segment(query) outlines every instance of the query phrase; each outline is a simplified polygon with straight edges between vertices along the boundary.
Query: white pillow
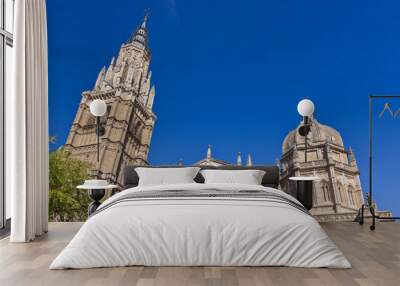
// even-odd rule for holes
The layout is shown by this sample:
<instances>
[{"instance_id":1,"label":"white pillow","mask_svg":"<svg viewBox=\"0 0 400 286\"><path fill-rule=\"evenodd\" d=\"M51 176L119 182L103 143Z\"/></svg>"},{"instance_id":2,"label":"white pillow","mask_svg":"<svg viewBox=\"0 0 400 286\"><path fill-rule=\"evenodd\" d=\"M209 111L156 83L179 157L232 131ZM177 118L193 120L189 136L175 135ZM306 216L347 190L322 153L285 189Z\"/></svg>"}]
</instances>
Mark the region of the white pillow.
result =
<instances>
[{"instance_id":1,"label":"white pillow","mask_svg":"<svg viewBox=\"0 0 400 286\"><path fill-rule=\"evenodd\" d=\"M139 167L135 169L139 178L138 186L158 185L171 184L177 184L194 183L194 179L201 168L196 167L174 168L151 168Z\"/></svg>"},{"instance_id":2,"label":"white pillow","mask_svg":"<svg viewBox=\"0 0 400 286\"><path fill-rule=\"evenodd\" d=\"M206 184L213 183L219 183L240 184L257 185L261 185L264 176L266 172L261 170L221 170L207 169L200 172L204 178Z\"/></svg>"}]
</instances>

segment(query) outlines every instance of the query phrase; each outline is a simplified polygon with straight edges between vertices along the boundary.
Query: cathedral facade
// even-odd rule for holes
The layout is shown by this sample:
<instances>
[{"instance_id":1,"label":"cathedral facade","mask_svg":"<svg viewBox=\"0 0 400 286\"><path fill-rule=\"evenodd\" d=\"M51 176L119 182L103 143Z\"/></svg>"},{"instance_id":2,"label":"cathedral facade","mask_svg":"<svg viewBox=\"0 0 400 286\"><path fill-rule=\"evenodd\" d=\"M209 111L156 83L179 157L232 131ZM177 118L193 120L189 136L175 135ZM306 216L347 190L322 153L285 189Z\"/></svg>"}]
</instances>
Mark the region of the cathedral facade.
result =
<instances>
[{"instance_id":1,"label":"cathedral facade","mask_svg":"<svg viewBox=\"0 0 400 286\"><path fill-rule=\"evenodd\" d=\"M236 158L236 164L233 164L223 160L217 159L212 156L212 152L211 145L209 145L207 150L206 157L199 161L193 164L193 166L212 166L216 167L221 166L230 166L234 165L238 166L242 166L242 157L241 152L238 152ZM248 153L246 166L253 166L251 154L249 154Z\"/></svg>"},{"instance_id":2,"label":"cathedral facade","mask_svg":"<svg viewBox=\"0 0 400 286\"><path fill-rule=\"evenodd\" d=\"M90 163L97 176L121 185L122 181L122 170L127 165L149 165L147 160L153 130L156 120L156 116L152 110L155 96L155 87L151 83L151 73L150 69L151 53L148 45L147 14L143 22L132 35L127 42L122 44L117 57L112 59L110 65L101 69L92 90L83 92L81 100L64 148L71 153L72 157ZM296 197L296 183L288 179L293 176L314 176L319 177L320 181L314 183L314 200L311 212L319 221L346 220L352 220L364 202L357 163L351 148L345 149L343 141L339 132L328 126L321 124L314 117L308 139L307 156L309 162L305 162L305 139L297 133L301 124L287 135L282 146L282 156L278 163L280 167L280 189ZM107 105L107 112L101 119L100 159L97 163L97 146L96 123L95 117L90 113L90 103L96 99L103 99ZM234 164L213 158L210 145L206 157L193 165L217 166ZM242 165L242 159L240 151L237 155L236 165ZM248 155L246 166L253 166L252 157ZM183 166L183 161L178 164Z\"/></svg>"},{"instance_id":3,"label":"cathedral facade","mask_svg":"<svg viewBox=\"0 0 400 286\"><path fill-rule=\"evenodd\" d=\"M149 68L151 58L151 54L148 44L148 32L146 26L147 14L143 22L132 35L127 42L122 44L117 59L113 58L107 68L103 67L99 73L93 89L82 93L82 98L64 148L71 153L72 157L88 162L92 165L93 170L96 170L98 176L111 182L121 184L122 180L122 170L125 165L148 165L147 158L156 117L152 110L155 94L155 87L151 85L151 72ZM91 102L96 99L103 99L107 105L107 113L101 119L101 126L103 131L100 138L100 160L97 164L97 143L95 118L90 112L89 107Z\"/></svg>"},{"instance_id":4,"label":"cathedral facade","mask_svg":"<svg viewBox=\"0 0 400 286\"><path fill-rule=\"evenodd\" d=\"M288 134L284 140L282 146L282 157L280 161L281 176L280 177L280 185L281 189L290 194L296 197L296 183L289 180L290 177L297 176L314 176L319 178L319 181L314 182L313 199L313 207L310 212L320 221L340 221L353 220L364 201L356 159L351 148L346 149L341 136L338 131L331 127L321 124L313 117L310 133L307 138L307 162L305 162L305 137L301 136L298 131L302 124Z\"/></svg>"}]
</instances>

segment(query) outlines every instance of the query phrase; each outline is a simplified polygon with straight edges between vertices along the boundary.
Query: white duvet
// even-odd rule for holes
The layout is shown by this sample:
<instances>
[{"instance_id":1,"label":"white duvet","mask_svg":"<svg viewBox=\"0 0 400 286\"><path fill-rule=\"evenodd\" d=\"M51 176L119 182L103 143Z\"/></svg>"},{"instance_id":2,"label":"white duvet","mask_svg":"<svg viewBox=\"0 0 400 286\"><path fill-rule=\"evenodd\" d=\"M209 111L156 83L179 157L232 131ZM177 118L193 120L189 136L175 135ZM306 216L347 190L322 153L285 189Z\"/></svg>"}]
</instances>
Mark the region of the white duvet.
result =
<instances>
[{"instance_id":1,"label":"white duvet","mask_svg":"<svg viewBox=\"0 0 400 286\"><path fill-rule=\"evenodd\" d=\"M171 185L138 187L126 190L106 200L100 207L101 211L88 219L68 245L51 264L50 269L104 267L136 265L155 266L280 266L350 268L350 264L341 252L322 229L316 220L309 215L290 205L256 198L213 197L157 198L116 202L120 198L134 192L177 190L191 190L206 191L210 189L221 191L258 190L280 195L295 201L292 197L278 190L255 185L207 184L181 184Z\"/></svg>"}]
</instances>

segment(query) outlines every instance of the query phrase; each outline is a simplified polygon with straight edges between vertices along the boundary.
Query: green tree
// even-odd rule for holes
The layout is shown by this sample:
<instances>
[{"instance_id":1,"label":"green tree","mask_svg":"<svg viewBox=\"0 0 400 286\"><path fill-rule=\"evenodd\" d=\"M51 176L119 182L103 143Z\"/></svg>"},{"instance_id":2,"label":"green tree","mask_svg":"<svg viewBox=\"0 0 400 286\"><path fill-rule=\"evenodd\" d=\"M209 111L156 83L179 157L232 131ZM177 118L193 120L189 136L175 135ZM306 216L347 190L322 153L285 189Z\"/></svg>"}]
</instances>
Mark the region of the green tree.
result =
<instances>
[{"instance_id":1,"label":"green tree","mask_svg":"<svg viewBox=\"0 0 400 286\"><path fill-rule=\"evenodd\" d=\"M89 176L89 171L91 166L87 163L81 161L70 157L70 153L61 148L55 151L54 151L49 154L49 219L53 221L83 221L87 219L87 209L90 199L85 191L76 189L76 187L84 182Z\"/></svg>"}]
</instances>

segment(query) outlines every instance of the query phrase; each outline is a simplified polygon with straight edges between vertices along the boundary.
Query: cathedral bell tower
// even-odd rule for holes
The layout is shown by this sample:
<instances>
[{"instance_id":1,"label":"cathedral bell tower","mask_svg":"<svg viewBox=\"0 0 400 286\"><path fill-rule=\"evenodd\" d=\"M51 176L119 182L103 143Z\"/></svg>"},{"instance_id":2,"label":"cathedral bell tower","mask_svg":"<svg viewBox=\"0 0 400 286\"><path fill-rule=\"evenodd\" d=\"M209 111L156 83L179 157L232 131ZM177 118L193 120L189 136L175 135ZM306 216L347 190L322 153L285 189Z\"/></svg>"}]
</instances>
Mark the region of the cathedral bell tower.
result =
<instances>
[{"instance_id":1,"label":"cathedral bell tower","mask_svg":"<svg viewBox=\"0 0 400 286\"><path fill-rule=\"evenodd\" d=\"M81 101L64 148L70 152L72 157L91 163L93 170L98 170L98 175L114 183L122 184L122 170L124 166L132 164L141 165L148 165L147 159L156 116L152 111L155 94L155 87L151 83L151 72L149 68L151 57L151 52L148 46L147 13L142 23L132 35L127 42L122 44L117 59L113 57L109 66L101 69L92 90L83 92ZM95 118L91 114L89 108L91 102L96 99L103 99L107 105L107 113L101 119L100 161L97 165L96 148Z\"/></svg>"}]
</instances>

